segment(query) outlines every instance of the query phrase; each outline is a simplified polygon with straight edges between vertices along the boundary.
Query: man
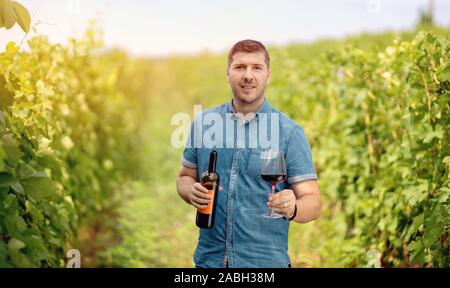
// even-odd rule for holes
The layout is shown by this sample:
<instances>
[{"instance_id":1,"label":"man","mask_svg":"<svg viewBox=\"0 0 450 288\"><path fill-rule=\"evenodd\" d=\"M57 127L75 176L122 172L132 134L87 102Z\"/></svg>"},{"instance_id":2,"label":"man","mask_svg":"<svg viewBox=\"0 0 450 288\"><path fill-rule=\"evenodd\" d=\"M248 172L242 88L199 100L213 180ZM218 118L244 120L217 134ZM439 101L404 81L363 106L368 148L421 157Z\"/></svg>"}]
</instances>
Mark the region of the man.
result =
<instances>
[{"instance_id":1,"label":"man","mask_svg":"<svg viewBox=\"0 0 450 288\"><path fill-rule=\"evenodd\" d=\"M203 112L193 123L212 113L223 116L224 122L231 121L234 129L228 129L224 139L216 137L218 155L217 172L220 176L221 189L218 193L214 227L207 229L201 229L194 259L195 267L243 267L248 268L271 267L291 267L288 251L288 231L290 222L305 223L317 219L321 212L320 191L317 184L317 176L314 168L309 144L302 128L283 114L271 107L263 94L271 76L269 53L261 42L251 40L244 40L235 44L229 52L228 59L227 77L233 94L231 102ZM181 167L177 181L177 192L189 204L198 209L203 209L212 200L207 191L198 181L200 176L207 168L211 147L193 147L192 139L198 132L192 124L191 134L183 154ZM278 192L269 197L271 189L269 184L261 179L261 152L268 150L260 145L253 147L247 143L255 140L251 128L264 122L268 117L272 119L268 129L277 134L271 134L277 141L275 147L284 153L286 161L287 179L276 186ZM280 213L285 217L274 219L261 217L270 208ZM234 145L230 148L229 141Z\"/></svg>"}]
</instances>

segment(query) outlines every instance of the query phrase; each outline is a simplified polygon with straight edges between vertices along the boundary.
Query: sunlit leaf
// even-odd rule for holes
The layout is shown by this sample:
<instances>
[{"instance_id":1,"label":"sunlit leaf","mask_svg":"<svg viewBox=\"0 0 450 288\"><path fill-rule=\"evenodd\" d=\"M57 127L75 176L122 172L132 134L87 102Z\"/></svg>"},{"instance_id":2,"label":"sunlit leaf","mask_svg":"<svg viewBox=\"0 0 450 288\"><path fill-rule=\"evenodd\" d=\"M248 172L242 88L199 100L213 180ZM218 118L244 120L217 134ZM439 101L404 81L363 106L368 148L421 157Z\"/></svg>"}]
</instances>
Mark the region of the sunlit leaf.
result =
<instances>
[{"instance_id":1,"label":"sunlit leaf","mask_svg":"<svg viewBox=\"0 0 450 288\"><path fill-rule=\"evenodd\" d=\"M17 20L18 23L24 32L28 33L30 31L30 27L31 17L27 9L19 3L16 1L12 1L12 4Z\"/></svg>"}]
</instances>

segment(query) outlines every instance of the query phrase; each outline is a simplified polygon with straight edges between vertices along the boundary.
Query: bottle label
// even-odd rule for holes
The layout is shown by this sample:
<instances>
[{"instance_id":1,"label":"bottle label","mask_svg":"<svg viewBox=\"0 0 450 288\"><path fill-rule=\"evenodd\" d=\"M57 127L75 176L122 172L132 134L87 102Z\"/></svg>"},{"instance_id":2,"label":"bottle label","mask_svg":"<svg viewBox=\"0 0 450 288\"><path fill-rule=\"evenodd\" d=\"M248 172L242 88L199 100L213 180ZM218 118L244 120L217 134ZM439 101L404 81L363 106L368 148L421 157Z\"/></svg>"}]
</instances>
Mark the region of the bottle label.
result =
<instances>
[{"instance_id":1,"label":"bottle label","mask_svg":"<svg viewBox=\"0 0 450 288\"><path fill-rule=\"evenodd\" d=\"M206 208L197 210L201 213L206 214L212 214L212 210L214 202L214 198L215 190L208 190L208 194L213 197L212 198L211 202L208 203Z\"/></svg>"}]
</instances>

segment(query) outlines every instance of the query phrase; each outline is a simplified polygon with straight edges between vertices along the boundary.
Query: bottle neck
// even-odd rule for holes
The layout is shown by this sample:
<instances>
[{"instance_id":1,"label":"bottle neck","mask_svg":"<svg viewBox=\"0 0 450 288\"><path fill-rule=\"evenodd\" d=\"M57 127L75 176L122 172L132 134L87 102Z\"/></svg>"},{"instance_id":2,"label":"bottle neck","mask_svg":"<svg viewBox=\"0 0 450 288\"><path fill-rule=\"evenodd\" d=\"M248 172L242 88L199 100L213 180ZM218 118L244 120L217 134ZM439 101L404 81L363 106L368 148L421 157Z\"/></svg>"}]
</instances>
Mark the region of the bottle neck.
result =
<instances>
[{"instance_id":1,"label":"bottle neck","mask_svg":"<svg viewBox=\"0 0 450 288\"><path fill-rule=\"evenodd\" d=\"M216 169L217 157L217 151L213 150L210 154L210 158L209 162L208 171L210 173L215 173Z\"/></svg>"}]
</instances>

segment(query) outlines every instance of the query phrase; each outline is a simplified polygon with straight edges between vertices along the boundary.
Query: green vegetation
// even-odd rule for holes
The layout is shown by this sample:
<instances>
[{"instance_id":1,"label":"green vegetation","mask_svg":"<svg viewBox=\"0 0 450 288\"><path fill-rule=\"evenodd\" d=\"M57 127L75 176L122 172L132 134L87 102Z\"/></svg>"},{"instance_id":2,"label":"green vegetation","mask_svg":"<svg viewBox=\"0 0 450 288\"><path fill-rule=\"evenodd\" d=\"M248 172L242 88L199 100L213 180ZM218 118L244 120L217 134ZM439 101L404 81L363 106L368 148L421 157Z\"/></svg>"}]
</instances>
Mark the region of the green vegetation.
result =
<instances>
[{"instance_id":1,"label":"green vegetation","mask_svg":"<svg viewBox=\"0 0 450 288\"><path fill-rule=\"evenodd\" d=\"M287 57L293 74L281 75L273 85L278 88L276 97L280 108L304 126L311 141L326 205L321 219L298 230L290 240L303 244L292 248L298 252L300 261L304 252L312 259L314 265L327 266L364 266L368 263L371 249L380 251L381 266L449 266L449 241L448 230L450 222L449 205L449 131L450 69L448 56L450 51L448 39L431 34L419 33L411 42L394 41L387 48L364 50L350 47L332 51L308 62L296 61L294 57Z\"/></svg>"},{"instance_id":2,"label":"green vegetation","mask_svg":"<svg viewBox=\"0 0 450 288\"><path fill-rule=\"evenodd\" d=\"M229 101L231 94L225 78L226 56L203 54L193 57L173 57L165 59L130 59L124 52L104 50L92 28L82 40L70 40L68 45L50 44L43 36L29 40L30 52L20 52L17 45L10 43L0 57L0 267L65 267L65 253L71 248L81 248L82 266L169 267L192 267L192 256L197 240L197 229L194 224L195 210L177 196L175 185L182 150L171 147L171 117L178 112L193 113L193 104L202 104L205 108ZM449 267L450 185L449 121L450 75L448 29L434 29L432 33L414 32L399 34L362 35L340 40L326 40L308 45L291 45L287 47L270 47L273 77L266 94L270 102L304 127L312 148L324 204L322 217L313 223L291 226L289 248L294 267L363 267L380 264L384 267Z\"/></svg>"},{"instance_id":3,"label":"green vegetation","mask_svg":"<svg viewBox=\"0 0 450 288\"><path fill-rule=\"evenodd\" d=\"M132 174L131 170L139 169L139 138L136 131L139 115L136 103L130 100L120 88L117 80L121 73L120 59L115 54L99 54L99 44L93 35L93 31L89 31L85 39L72 41L67 47L49 44L43 37L33 38L29 43L31 53L20 53L15 43L9 43L4 53L0 54L1 113L0 122L0 266L38 267L43 266L64 266L65 251L77 244L76 232L80 223L111 208L113 202L109 200L127 176Z\"/></svg>"}]
</instances>

